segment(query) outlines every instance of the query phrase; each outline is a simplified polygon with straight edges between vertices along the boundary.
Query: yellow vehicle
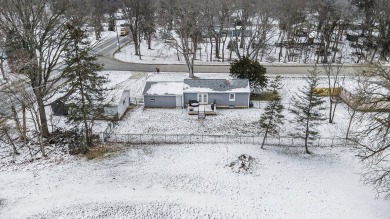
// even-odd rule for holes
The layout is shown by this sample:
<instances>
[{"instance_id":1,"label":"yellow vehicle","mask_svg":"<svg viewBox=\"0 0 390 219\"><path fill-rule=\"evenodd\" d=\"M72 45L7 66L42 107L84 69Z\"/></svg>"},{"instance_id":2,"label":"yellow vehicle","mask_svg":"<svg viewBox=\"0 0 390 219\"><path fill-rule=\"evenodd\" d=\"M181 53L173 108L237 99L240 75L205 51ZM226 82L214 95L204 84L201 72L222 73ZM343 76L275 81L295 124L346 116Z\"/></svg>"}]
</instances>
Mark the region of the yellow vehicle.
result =
<instances>
[{"instance_id":1,"label":"yellow vehicle","mask_svg":"<svg viewBox=\"0 0 390 219\"><path fill-rule=\"evenodd\" d=\"M120 32L120 36L124 36L128 35L129 31L128 28L124 27L121 27Z\"/></svg>"}]
</instances>

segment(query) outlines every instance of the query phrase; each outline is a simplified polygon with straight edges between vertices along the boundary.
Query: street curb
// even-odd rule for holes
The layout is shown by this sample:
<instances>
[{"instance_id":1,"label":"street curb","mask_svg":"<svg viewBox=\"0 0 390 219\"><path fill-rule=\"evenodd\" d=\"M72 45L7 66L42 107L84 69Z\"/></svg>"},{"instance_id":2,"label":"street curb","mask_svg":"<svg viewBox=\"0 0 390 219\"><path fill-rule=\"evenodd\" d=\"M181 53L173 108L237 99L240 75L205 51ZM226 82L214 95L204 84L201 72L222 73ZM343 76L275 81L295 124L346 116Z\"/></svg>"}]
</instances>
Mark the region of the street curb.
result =
<instances>
[{"instance_id":1,"label":"street curb","mask_svg":"<svg viewBox=\"0 0 390 219\"><path fill-rule=\"evenodd\" d=\"M312 67L316 65L320 67L324 66L324 64L314 64L316 63L311 64L289 63L259 63L265 67L281 67L285 68L304 67ZM118 50L114 52L110 58L114 59L116 61L123 63L142 65L146 65L167 66L184 66L187 64L183 63L151 63L133 62L125 61L115 58L115 54L116 54ZM339 66L351 68L355 67L357 68L366 67L370 66L367 64L332 64L332 66ZM230 67L230 64L210 64L198 63L194 62L194 67L199 66L221 67ZM386 66L384 67L390 68L390 66Z\"/></svg>"}]
</instances>

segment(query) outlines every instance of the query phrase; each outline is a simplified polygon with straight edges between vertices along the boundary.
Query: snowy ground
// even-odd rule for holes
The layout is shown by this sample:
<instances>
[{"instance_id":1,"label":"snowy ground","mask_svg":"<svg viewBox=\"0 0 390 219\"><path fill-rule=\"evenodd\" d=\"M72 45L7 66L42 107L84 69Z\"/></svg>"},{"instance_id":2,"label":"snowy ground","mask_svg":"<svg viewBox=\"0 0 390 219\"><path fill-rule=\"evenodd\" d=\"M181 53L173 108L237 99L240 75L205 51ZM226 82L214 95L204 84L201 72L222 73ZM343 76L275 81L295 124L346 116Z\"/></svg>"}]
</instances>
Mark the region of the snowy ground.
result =
<instances>
[{"instance_id":1,"label":"snowy ground","mask_svg":"<svg viewBox=\"0 0 390 219\"><path fill-rule=\"evenodd\" d=\"M216 134L241 135L258 135L261 131L258 124L260 118L267 103L265 102L255 102L255 108L247 109L218 109L218 116L210 116L203 120L199 121L196 116L190 116L185 109L154 109L138 106L128 113L118 124L113 133L124 134L128 133L135 134ZM299 89L306 85L305 77L289 77L282 80L283 87L280 92L282 95L282 101L285 107L286 125L282 127L281 135L285 136L295 130L295 124L291 123L294 116L287 112L291 105L291 98ZM132 89L131 96L142 96L143 87L146 81L179 81L188 78L188 73L163 73L157 74L153 73L145 74L143 78L128 80L120 83L121 88L122 86ZM349 117L348 108L343 104L339 104L335 117L335 124L330 124L325 122L319 128L323 137L342 137L345 135ZM118 82L129 77L125 72L105 72L113 80ZM203 74L196 74L200 78L223 78L230 79L229 74ZM327 87L325 77L321 82L320 87ZM345 83L351 83L352 79L348 78ZM133 72L127 74L137 74ZM327 111L322 112L326 115ZM271 75L270 80L273 80ZM325 98L326 102L329 99Z\"/></svg>"},{"instance_id":2,"label":"snowy ground","mask_svg":"<svg viewBox=\"0 0 390 219\"><path fill-rule=\"evenodd\" d=\"M381 199L376 199L373 191L359 182L359 172L361 168L350 152L339 149L314 149L314 155L307 156L288 148L271 148L263 151L254 145L227 145L190 145L132 146L102 159L89 161L75 158L54 166L41 165L14 171L0 172L0 218L176 218L368 218L387 218L390 213L389 202ZM242 154L251 155L254 159L248 173L238 173L228 165Z\"/></svg>"},{"instance_id":3,"label":"snowy ground","mask_svg":"<svg viewBox=\"0 0 390 219\"><path fill-rule=\"evenodd\" d=\"M261 150L258 145L216 144L184 144L182 145L148 145L124 147L123 145L115 145L121 151L109 154L103 158L88 161L83 158L65 155L60 148L48 148L49 157L31 162L26 158L24 162L11 163L3 158L0 163L0 218L174 218L388 218L390 207L388 200L377 199L373 190L360 182L360 174L364 169L354 156L354 152L340 148L310 148L314 155L304 155L301 148L282 148L266 146L267 150ZM127 114L113 131L117 133L194 134L228 134L257 135L261 132L257 123L266 104L262 102L254 108L218 110L218 115L208 117L203 121L199 121L196 116L189 116L184 109L148 109L138 106ZM141 95L145 81L177 81L189 77L184 73L171 73L103 72L112 80L107 86L115 86L119 89L130 89L132 97ZM319 127L322 137L344 137L349 115L346 106L341 104L336 112L335 124L322 123ZM302 77L283 79L284 88L281 92L284 105L288 110L290 97L306 83ZM229 167L242 154L247 154L255 158L248 172L236 172L237 166ZM293 116L286 111L286 123L282 129L282 135L286 135L295 129L295 124L290 122ZM199 78L229 78L228 74L199 74Z\"/></svg>"},{"instance_id":4,"label":"snowy ground","mask_svg":"<svg viewBox=\"0 0 390 219\"><path fill-rule=\"evenodd\" d=\"M151 49L148 49L147 41L143 40L140 43L141 56L135 55L135 51L133 42L123 46L121 50L113 55L114 57L119 60L127 62L154 64L185 64L184 57L179 53L163 39L160 35L156 33L151 44ZM203 39L203 42L199 45L196 54L196 64L207 65L225 65L230 63L230 54L231 56L231 60L238 59L234 52L231 54L229 49L225 48L233 38L227 37L224 50L220 49L221 58L215 58L215 42L211 44L209 39ZM306 58L303 54L299 59L288 61L283 58L286 52L283 48L283 55L279 63L279 47L275 47L275 43L280 42L278 38L279 34L274 34L268 43L268 48L265 52L263 58L259 61L263 64L267 64L271 63L278 64L313 64L317 62L317 57L315 54L315 48L310 48L312 50ZM336 55L344 57L342 61L345 64L353 64L357 62L357 57L351 54L356 50L350 46L350 42L345 39L339 42L339 53ZM210 51L213 47L213 57L210 59ZM224 62L222 62L222 51L224 51ZM299 54L301 51L294 51ZM249 38L245 39L248 43ZM129 36L120 36L124 38ZM306 62L302 61L307 58ZM332 54L329 58L332 58Z\"/></svg>"}]
</instances>

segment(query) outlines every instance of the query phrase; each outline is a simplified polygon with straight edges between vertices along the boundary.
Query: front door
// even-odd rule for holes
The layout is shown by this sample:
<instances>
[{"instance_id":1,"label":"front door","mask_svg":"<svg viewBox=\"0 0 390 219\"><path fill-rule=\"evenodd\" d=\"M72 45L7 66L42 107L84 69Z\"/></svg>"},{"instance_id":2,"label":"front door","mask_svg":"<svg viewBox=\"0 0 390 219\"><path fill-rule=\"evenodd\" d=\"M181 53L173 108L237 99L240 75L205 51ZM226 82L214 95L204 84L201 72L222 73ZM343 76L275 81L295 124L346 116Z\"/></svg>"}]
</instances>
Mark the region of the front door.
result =
<instances>
[{"instance_id":1,"label":"front door","mask_svg":"<svg viewBox=\"0 0 390 219\"><path fill-rule=\"evenodd\" d=\"M199 104L208 104L208 94L206 93L198 93L198 100Z\"/></svg>"}]
</instances>

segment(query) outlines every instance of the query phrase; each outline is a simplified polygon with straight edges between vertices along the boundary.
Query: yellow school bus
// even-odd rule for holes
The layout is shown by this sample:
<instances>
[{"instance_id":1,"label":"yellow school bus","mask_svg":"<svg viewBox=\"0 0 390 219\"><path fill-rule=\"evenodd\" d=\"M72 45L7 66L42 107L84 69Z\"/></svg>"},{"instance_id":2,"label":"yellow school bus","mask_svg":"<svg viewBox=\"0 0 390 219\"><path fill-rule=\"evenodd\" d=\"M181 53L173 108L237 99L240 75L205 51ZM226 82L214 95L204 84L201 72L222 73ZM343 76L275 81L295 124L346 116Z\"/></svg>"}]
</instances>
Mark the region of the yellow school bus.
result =
<instances>
[{"instance_id":1,"label":"yellow school bus","mask_svg":"<svg viewBox=\"0 0 390 219\"><path fill-rule=\"evenodd\" d=\"M129 32L127 27L121 27L120 32L120 36L124 36L128 35Z\"/></svg>"}]
</instances>

